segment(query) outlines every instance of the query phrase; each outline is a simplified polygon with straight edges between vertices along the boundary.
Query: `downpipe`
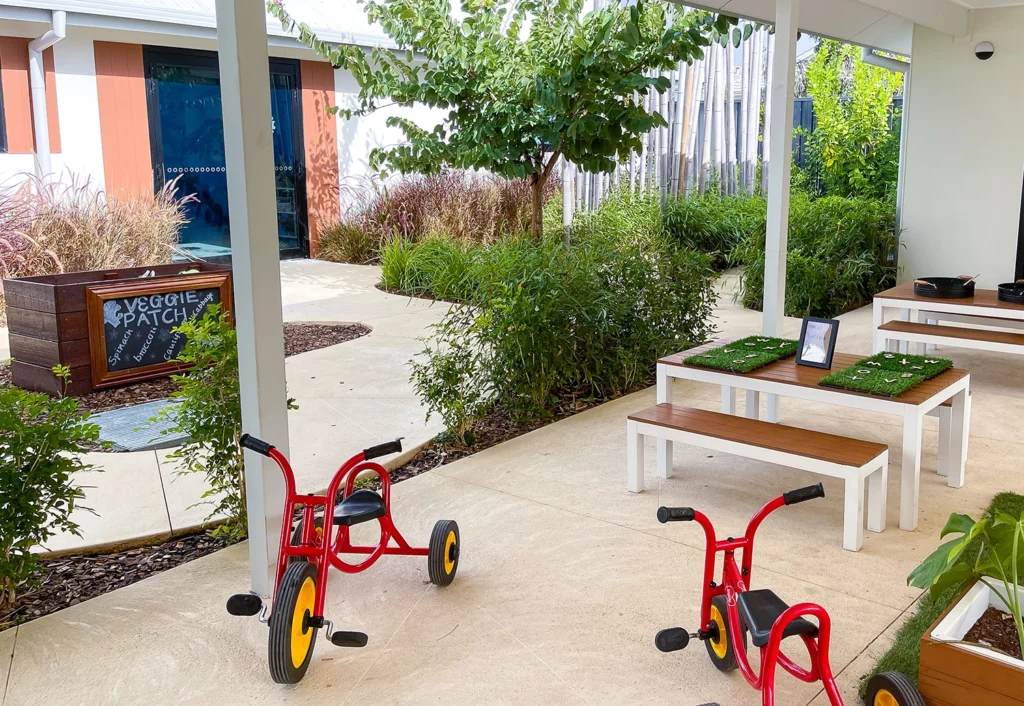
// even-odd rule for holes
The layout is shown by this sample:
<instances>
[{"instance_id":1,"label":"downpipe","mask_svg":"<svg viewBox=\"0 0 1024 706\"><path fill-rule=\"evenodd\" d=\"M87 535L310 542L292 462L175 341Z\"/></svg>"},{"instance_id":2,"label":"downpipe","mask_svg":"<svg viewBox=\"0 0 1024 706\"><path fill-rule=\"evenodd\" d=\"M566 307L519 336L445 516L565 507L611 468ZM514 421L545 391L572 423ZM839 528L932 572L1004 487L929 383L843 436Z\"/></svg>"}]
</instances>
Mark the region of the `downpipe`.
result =
<instances>
[{"instance_id":1,"label":"downpipe","mask_svg":"<svg viewBox=\"0 0 1024 706\"><path fill-rule=\"evenodd\" d=\"M50 29L29 43L30 89L33 118L33 132L35 145L36 169L37 176L42 180L47 180L52 172L48 122L43 52L66 37L66 12L62 10L52 10Z\"/></svg>"}]
</instances>

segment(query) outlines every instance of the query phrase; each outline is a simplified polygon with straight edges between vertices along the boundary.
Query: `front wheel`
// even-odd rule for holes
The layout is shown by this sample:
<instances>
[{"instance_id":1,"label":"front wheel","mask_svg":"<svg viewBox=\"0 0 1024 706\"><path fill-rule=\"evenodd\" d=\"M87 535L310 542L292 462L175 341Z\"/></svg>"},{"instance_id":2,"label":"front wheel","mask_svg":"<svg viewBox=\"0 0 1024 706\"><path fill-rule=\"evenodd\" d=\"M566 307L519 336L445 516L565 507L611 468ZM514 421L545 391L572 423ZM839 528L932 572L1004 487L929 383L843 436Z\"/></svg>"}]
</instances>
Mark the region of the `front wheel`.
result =
<instances>
[{"instance_id":1,"label":"front wheel","mask_svg":"<svg viewBox=\"0 0 1024 706\"><path fill-rule=\"evenodd\" d=\"M458 567L460 551L460 538L458 524L452 520L441 520L435 524L430 539L428 553L428 568L430 580L433 584L440 586L448 586L453 581Z\"/></svg>"},{"instance_id":2,"label":"front wheel","mask_svg":"<svg viewBox=\"0 0 1024 706\"><path fill-rule=\"evenodd\" d=\"M294 684L300 682L307 670L312 656L317 630L310 623L315 610L317 573L316 565L310 562L300 561L288 565L274 598L273 609L269 622L269 665L272 678L278 684Z\"/></svg>"},{"instance_id":3,"label":"front wheel","mask_svg":"<svg viewBox=\"0 0 1024 706\"><path fill-rule=\"evenodd\" d=\"M727 601L724 595L712 597L711 606L711 622L717 629L717 636L713 639L709 639L704 641L709 657L716 668L723 672L734 671L738 666L733 641L728 628L728 616ZM745 629L741 629L742 639L742 648L745 652L747 638Z\"/></svg>"},{"instance_id":4,"label":"front wheel","mask_svg":"<svg viewBox=\"0 0 1024 706\"><path fill-rule=\"evenodd\" d=\"M884 672L872 676L868 682L865 703L869 706L926 706L923 698L918 690L904 674L896 672Z\"/></svg>"}]
</instances>

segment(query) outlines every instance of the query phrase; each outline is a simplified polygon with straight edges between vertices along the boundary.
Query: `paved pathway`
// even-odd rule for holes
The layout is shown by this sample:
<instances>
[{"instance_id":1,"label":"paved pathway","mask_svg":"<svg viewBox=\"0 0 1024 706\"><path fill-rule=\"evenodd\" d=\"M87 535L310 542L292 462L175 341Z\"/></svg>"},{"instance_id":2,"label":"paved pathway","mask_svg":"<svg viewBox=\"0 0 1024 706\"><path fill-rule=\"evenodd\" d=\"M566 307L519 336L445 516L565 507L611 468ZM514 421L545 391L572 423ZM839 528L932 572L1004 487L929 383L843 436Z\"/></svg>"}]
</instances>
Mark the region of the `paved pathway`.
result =
<instances>
[{"instance_id":1,"label":"paved pathway","mask_svg":"<svg viewBox=\"0 0 1024 706\"><path fill-rule=\"evenodd\" d=\"M289 414L292 461L300 488L323 489L340 463L355 451L387 439L404 436L406 448L428 441L443 428L438 419L424 422L425 413L409 382L408 361L423 348L418 338L443 315L446 305L391 295L376 289L379 268L296 259L281 264L285 321L364 323L373 329L369 335L339 345L290 357L285 364L289 392L300 407ZM81 538L66 533L52 539L46 547L55 551L116 544L141 538L164 539L202 523L210 512L206 506L194 506L207 487L199 475L178 476L174 463L167 460L168 450L127 453L89 454L86 459L104 471L88 474L80 481L87 486L85 504L98 513L79 512L75 517L83 529Z\"/></svg>"}]
</instances>

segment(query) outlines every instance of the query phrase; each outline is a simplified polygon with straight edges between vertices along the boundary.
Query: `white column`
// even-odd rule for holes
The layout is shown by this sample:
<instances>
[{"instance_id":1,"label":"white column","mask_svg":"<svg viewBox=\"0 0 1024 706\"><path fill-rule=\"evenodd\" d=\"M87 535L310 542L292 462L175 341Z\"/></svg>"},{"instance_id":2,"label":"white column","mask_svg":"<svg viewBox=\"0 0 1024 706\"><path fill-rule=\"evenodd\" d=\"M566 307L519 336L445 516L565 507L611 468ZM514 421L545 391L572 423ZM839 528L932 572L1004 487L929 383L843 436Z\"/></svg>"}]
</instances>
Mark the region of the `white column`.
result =
<instances>
[{"instance_id":1,"label":"white column","mask_svg":"<svg viewBox=\"0 0 1024 706\"><path fill-rule=\"evenodd\" d=\"M243 430L278 447L283 453L288 454L287 398L285 385L282 310L270 101L268 52L264 3L247 0L215 0L226 157ZM266 596L272 592L284 500L284 482L276 463L248 450L245 457L250 564L252 590Z\"/></svg>"},{"instance_id":2,"label":"white column","mask_svg":"<svg viewBox=\"0 0 1024 706\"><path fill-rule=\"evenodd\" d=\"M792 143L796 46L799 0L778 0L776 4L776 24L774 56L771 71L772 110L767 128L770 151L775 157L770 167L768 183L767 226L762 333L779 337L782 333L784 313Z\"/></svg>"},{"instance_id":3,"label":"white column","mask_svg":"<svg viewBox=\"0 0 1024 706\"><path fill-rule=\"evenodd\" d=\"M574 209L575 201L573 192L573 188L575 181L575 168L563 155L562 159L563 217L563 235L565 247L569 247L570 243L570 234L574 213Z\"/></svg>"}]
</instances>

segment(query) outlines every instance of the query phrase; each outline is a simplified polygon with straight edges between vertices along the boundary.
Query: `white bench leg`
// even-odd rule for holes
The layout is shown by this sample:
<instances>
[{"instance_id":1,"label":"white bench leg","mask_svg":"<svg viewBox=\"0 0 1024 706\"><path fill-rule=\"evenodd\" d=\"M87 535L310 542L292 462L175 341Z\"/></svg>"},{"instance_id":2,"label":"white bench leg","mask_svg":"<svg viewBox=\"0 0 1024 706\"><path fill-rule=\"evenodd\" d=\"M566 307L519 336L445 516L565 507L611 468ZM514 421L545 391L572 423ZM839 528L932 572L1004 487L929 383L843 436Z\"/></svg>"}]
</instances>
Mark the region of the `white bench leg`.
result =
<instances>
[{"instance_id":1,"label":"white bench leg","mask_svg":"<svg viewBox=\"0 0 1024 706\"><path fill-rule=\"evenodd\" d=\"M872 333L872 338L873 342L872 349L872 354L882 353L885 343L883 333L878 329L883 323L884 310L879 301L876 300L873 304Z\"/></svg>"},{"instance_id":2,"label":"white bench leg","mask_svg":"<svg viewBox=\"0 0 1024 706\"><path fill-rule=\"evenodd\" d=\"M952 402L952 407L949 411L950 421L949 445L948 454L949 458L947 483L949 487L958 488L964 486L970 420L971 402L969 391L965 390L954 396Z\"/></svg>"},{"instance_id":3,"label":"white bench leg","mask_svg":"<svg viewBox=\"0 0 1024 706\"><path fill-rule=\"evenodd\" d=\"M844 518L843 548L850 551L859 551L863 545L864 533L864 496L865 484L864 479L859 472L853 471L845 479Z\"/></svg>"},{"instance_id":4,"label":"white bench leg","mask_svg":"<svg viewBox=\"0 0 1024 706\"><path fill-rule=\"evenodd\" d=\"M766 421L773 423L778 423L779 419L779 395L775 394L768 394L766 398Z\"/></svg>"},{"instance_id":5,"label":"white bench leg","mask_svg":"<svg viewBox=\"0 0 1024 706\"><path fill-rule=\"evenodd\" d=\"M900 528L907 531L913 531L917 528L918 519L920 484L922 418L917 407L908 407L904 416L903 431L900 508Z\"/></svg>"},{"instance_id":6,"label":"white bench leg","mask_svg":"<svg viewBox=\"0 0 1024 706\"><path fill-rule=\"evenodd\" d=\"M906 341L899 341L897 344L897 349L900 354L907 354L909 351L910 343ZM903 308L905 309L900 309L900 313L899 317L901 321L909 322L911 317L911 309Z\"/></svg>"},{"instance_id":7,"label":"white bench leg","mask_svg":"<svg viewBox=\"0 0 1024 706\"><path fill-rule=\"evenodd\" d=\"M662 478L669 478L672 474L672 464L674 451L673 442L666 439L659 438L656 442L656 474ZM669 377L667 367L659 364L657 368L657 400L658 404L667 403L672 403L673 393L673 378Z\"/></svg>"},{"instance_id":8,"label":"white bench leg","mask_svg":"<svg viewBox=\"0 0 1024 706\"><path fill-rule=\"evenodd\" d=\"M888 472L888 454L882 457L881 466L868 477L868 510L867 529L873 532L883 532L886 527Z\"/></svg>"},{"instance_id":9,"label":"white bench leg","mask_svg":"<svg viewBox=\"0 0 1024 706\"><path fill-rule=\"evenodd\" d=\"M760 403L760 392L751 390L746 390L745 395L745 417L753 419L759 419Z\"/></svg>"},{"instance_id":10,"label":"white bench leg","mask_svg":"<svg viewBox=\"0 0 1024 706\"><path fill-rule=\"evenodd\" d=\"M626 431L627 453L627 489L631 492L638 493L644 491L644 436L638 432L637 421L627 420Z\"/></svg>"},{"instance_id":11,"label":"white bench leg","mask_svg":"<svg viewBox=\"0 0 1024 706\"><path fill-rule=\"evenodd\" d=\"M721 409L723 414L735 415L736 409L736 391L734 387L722 385L721 390Z\"/></svg>"},{"instance_id":12,"label":"white bench leg","mask_svg":"<svg viewBox=\"0 0 1024 706\"><path fill-rule=\"evenodd\" d=\"M952 411L950 407L940 406L938 409L939 427L938 450L938 475L949 477L951 458L950 454L951 448L951 429Z\"/></svg>"}]
</instances>

